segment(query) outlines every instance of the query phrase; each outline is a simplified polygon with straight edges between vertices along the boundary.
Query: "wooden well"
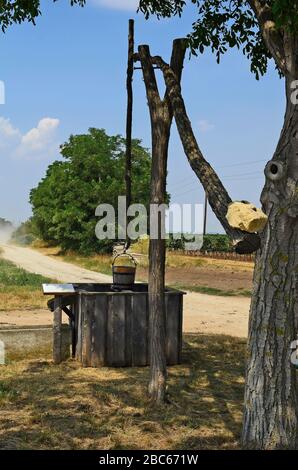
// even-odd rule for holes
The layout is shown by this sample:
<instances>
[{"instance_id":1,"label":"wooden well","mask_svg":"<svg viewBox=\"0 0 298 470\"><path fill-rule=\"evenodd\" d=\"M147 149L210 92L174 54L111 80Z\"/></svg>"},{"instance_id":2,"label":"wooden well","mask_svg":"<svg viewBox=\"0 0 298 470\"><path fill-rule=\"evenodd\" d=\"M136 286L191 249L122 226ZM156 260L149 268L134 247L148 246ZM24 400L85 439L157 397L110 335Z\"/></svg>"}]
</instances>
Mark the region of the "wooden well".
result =
<instances>
[{"instance_id":1,"label":"wooden well","mask_svg":"<svg viewBox=\"0 0 298 470\"><path fill-rule=\"evenodd\" d=\"M148 284L135 284L132 291L113 292L113 284L79 284L75 286L77 293L76 300L72 308L75 320L75 357L86 367L115 366L119 367L132 366L144 366L149 365L149 322L148 299ZM167 288L165 296L166 300L166 352L168 365L173 365L181 363L183 306L183 292Z\"/></svg>"}]
</instances>

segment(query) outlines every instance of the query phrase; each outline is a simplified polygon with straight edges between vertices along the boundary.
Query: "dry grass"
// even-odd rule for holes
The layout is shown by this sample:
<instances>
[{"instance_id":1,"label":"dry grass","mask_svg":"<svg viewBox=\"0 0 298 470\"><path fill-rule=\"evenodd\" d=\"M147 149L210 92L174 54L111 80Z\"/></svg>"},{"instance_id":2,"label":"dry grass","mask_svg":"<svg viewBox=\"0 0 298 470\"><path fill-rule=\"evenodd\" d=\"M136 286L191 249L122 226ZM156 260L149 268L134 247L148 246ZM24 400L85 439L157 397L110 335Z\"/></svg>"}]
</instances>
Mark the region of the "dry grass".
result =
<instances>
[{"instance_id":1,"label":"dry grass","mask_svg":"<svg viewBox=\"0 0 298 470\"><path fill-rule=\"evenodd\" d=\"M41 291L41 287L38 289L34 289L29 286L11 286L1 287L0 285L0 311L19 310L17 309L26 310L47 308L47 300Z\"/></svg>"},{"instance_id":2,"label":"dry grass","mask_svg":"<svg viewBox=\"0 0 298 470\"><path fill-rule=\"evenodd\" d=\"M41 284L44 282L49 282L50 280L39 275L29 273L22 269L16 266L12 263L1 258L1 252L0 255L0 311L16 310L20 308L25 309L34 309L46 307L46 300L43 295L41 289Z\"/></svg>"},{"instance_id":3,"label":"dry grass","mask_svg":"<svg viewBox=\"0 0 298 470\"><path fill-rule=\"evenodd\" d=\"M156 409L151 407L146 398L146 389L148 378L148 368L124 369L84 369L72 360L55 367L48 358L15 362L0 368L0 449L7 449L230 449L238 448L242 414L244 354L245 346L242 340L221 336L188 335L185 340L183 365L169 368L169 388L170 404Z\"/></svg>"}]
</instances>

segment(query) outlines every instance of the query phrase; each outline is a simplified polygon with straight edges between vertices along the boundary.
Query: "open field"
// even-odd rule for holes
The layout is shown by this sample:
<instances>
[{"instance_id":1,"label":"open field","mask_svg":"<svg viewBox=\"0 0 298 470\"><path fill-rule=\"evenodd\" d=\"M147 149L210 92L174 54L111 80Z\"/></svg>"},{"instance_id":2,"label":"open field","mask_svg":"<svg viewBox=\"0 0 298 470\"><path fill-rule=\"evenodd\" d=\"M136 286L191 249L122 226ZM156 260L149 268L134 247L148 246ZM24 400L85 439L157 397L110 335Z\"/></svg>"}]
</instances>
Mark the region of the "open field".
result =
<instances>
[{"instance_id":1,"label":"open field","mask_svg":"<svg viewBox=\"0 0 298 470\"><path fill-rule=\"evenodd\" d=\"M209 259L191 256L185 256L169 252L167 256L166 279L167 285L181 289L213 295L234 296L251 296L252 281L253 269L254 263L228 260ZM38 247L37 250L44 254L62 259L67 262L75 264L89 270L111 275L111 257L107 255L95 255L88 257L72 253L62 254L58 247ZM148 275L148 261L145 255L138 258L137 281L147 281Z\"/></svg>"},{"instance_id":2,"label":"open field","mask_svg":"<svg viewBox=\"0 0 298 470\"><path fill-rule=\"evenodd\" d=\"M148 368L126 369L82 369L75 362L71 361L55 367L47 357L16 362L0 368L0 449L196 449L234 449L239 447L243 397L245 346L244 340L218 335L186 335L185 339L183 361L182 365L169 368L169 393L170 403L161 408L153 409L146 400L146 388L148 380Z\"/></svg>"}]
</instances>

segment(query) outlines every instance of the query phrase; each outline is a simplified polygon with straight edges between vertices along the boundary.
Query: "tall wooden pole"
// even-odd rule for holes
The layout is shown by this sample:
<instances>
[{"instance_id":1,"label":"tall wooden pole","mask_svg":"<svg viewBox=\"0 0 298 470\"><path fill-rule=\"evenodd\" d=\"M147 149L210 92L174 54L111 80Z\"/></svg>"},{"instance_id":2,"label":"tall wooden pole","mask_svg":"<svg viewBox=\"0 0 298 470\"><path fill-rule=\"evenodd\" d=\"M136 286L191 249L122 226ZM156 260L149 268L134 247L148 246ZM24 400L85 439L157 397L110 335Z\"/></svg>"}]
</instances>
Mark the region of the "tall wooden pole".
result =
<instances>
[{"instance_id":1,"label":"tall wooden pole","mask_svg":"<svg viewBox=\"0 0 298 470\"><path fill-rule=\"evenodd\" d=\"M130 205L132 197L131 190L131 184L132 174L131 170L132 162L132 129L133 107L133 86L132 86L134 70L134 20L130 19L129 22L128 49L127 81L126 85L127 89L127 109L126 132L126 158L125 173L126 195L126 202L127 210ZM126 248L129 248L130 242L128 235L126 235Z\"/></svg>"}]
</instances>

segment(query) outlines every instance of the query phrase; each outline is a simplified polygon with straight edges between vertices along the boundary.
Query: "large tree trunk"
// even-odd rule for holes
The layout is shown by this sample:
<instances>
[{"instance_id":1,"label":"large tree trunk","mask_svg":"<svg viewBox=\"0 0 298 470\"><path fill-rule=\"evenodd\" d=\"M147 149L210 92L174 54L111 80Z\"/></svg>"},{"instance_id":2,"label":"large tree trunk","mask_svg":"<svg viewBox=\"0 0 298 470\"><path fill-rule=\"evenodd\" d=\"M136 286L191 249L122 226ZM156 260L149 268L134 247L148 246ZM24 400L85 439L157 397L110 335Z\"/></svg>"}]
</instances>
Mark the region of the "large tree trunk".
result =
<instances>
[{"instance_id":1,"label":"large tree trunk","mask_svg":"<svg viewBox=\"0 0 298 470\"><path fill-rule=\"evenodd\" d=\"M262 449L295 448L297 444L297 428L298 422L296 376L296 372L290 361L290 344L297 337L298 305L297 291L298 267L298 117L297 105L292 104L293 82L296 78L293 74L286 79L287 95L287 107L285 122L277 149L272 161L267 164L266 169L267 182L262 195L263 208L269 218L267 226L261 237L261 246L257 256L254 278L254 288L250 315L247 378L246 382L243 442L245 447ZM204 159L195 139L187 115L180 88L170 67L158 56L152 60L162 68L180 136L189 161L205 189L211 206L229 235L234 239L238 237L228 225L225 216L229 198L228 194L214 171Z\"/></svg>"},{"instance_id":2,"label":"large tree trunk","mask_svg":"<svg viewBox=\"0 0 298 470\"><path fill-rule=\"evenodd\" d=\"M290 345L297 335L298 305L297 279L298 267L298 182L298 107L291 102L291 84L294 77L286 79L287 95L287 107L285 122L277 149L272 161L268 163L265 172L267 179L262 195L264 210L270 218L262 237L261 245L256 262L254 276L254 287L250 313L249 332L248 361L246 379L244 424L243 431L243 446L250 448L273 449L286 448L295 449L297 444L298 411L297 402L296 371L290 360Z\"/></svg>"}]
</instances>

